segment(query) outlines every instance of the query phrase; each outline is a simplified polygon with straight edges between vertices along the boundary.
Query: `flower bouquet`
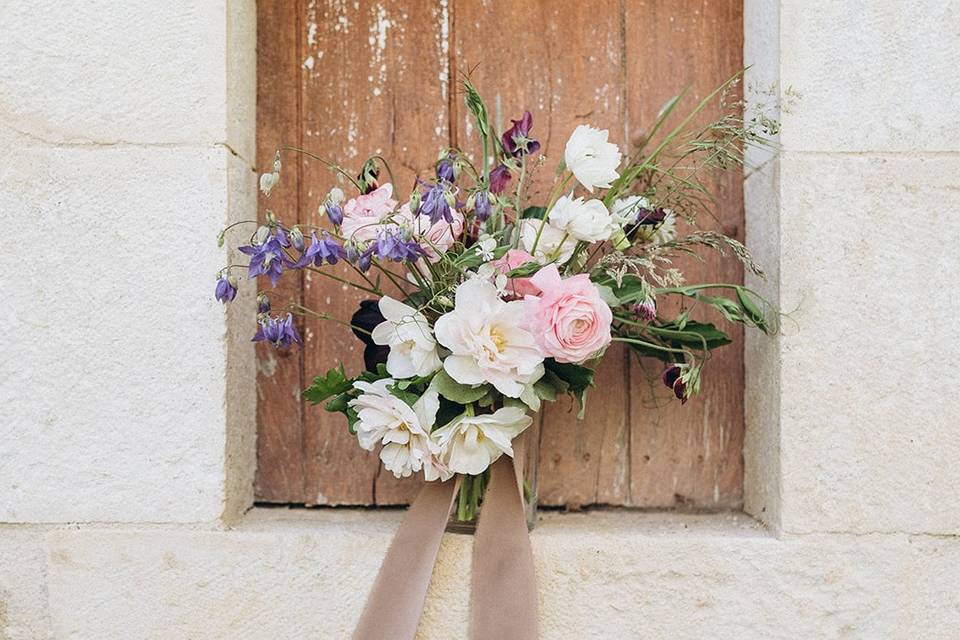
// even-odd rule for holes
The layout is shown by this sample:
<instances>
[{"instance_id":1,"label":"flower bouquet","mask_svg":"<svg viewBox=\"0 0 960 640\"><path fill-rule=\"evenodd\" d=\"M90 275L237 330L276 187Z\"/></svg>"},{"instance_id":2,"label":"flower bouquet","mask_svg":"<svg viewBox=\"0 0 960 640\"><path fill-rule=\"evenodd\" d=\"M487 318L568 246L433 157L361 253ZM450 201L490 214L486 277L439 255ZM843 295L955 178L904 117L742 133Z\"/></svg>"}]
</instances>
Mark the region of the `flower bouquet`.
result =
<instances>
[{"instance_id":1,"label":"flower bouquet","mask_svg":"<svg viewBox=\"0 0 960 640\"><path fill-rule=\"evenodd\" d=\"M674 128L666 129L683 96L670 100L627 160L605 131L583 124L572 130L548 196L541 202L528 202L529 180L545 164L529 111L498 133L479 94L469 78L461 82L467 106L475 120L481 147L474 155L460 149L442 148L431 174L418 178L404 199L397 191L389 164L378 155L366 161L358 175L312 154L338 175L340 185L328 192L319 208L328 225L286 225L270 211L239 251L249 256L248 277L266 277L273 285L287 273L305 270L349 284L371 295L351 318L339 318L292 303L276 309L266 293L259 294L258 329L253 339L284 348L301 341L292 314L303 314L349 325L364 344L365 371L348 373L341 364L320 375L303 392L307 399L343 416L361 448L378 451L384 467L398 477L420 474L428 482L458 478L456 519L468 521L476 517L494 461L514 454L514 442L532 423L531 414L565 394L575 397L582 418L596 363L613 342L625 343L639 356L662 361L662 381L681 403L697 394L709 352L730 342L721 328L694 316L699 309L712 308L726 320L771 332L777 316L758 294L737 283L686 283L674 260L704 250L729 253L758 275L760 270L741 243L719 233L696 229L697 214L710 210L710 175L741 165L745 145L764 144L778 123L760 114L746 120L739 103L728 101L739 74L699 102ZM215 297L226 303L236 295L236 265L218 273ZM262 174L259 187L268 196L280 180L283 153L303 151L286 147L277 153L272 171ZM704 126L697 117L713 101L724 106L720 118ZM344 262L346 271L329 267ZM663 304L674 297L683 304Z\"/></svg>"}]
</instances>

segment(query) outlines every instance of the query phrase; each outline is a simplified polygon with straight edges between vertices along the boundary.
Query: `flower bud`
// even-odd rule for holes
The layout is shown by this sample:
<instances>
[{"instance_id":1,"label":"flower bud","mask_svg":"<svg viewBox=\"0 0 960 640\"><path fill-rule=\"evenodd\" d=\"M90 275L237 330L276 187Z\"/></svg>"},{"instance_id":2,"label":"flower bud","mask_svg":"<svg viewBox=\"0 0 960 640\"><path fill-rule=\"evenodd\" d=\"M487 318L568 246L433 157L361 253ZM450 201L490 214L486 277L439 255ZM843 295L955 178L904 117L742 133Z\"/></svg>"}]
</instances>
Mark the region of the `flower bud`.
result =
<instances>
[{"instance_id":1,"label":"flower bud","mask_svg":"<svg viewBox=\"0 0 960 640\"><path fill-rule=\"evenodd\" d=\"M444 191L443 196L447 203L450 208L452 209L456 208L456 199L452 191Z\"/></svg>"},{"instance_id":2,"label":"flower bud","mask_svg":"<svg viewBox=\"0 0 960 640\"><path fill-rule=\"evenodd\" d=\"M260 177L259 186L264 195L269 196L272 189L279 181L279 172L273 172L271 173L263 173Z\"/></svg>"},{"instance_id":3,"label":"flower bud","mask_svg":"<svg viewBox=\"0 0 960 640\"><path fill-rule=\"evenodd\" d=\"M277 174L279 179L279 175L282 166L280 153L279 149L276 153L275 158L273 164L273 172Z\"/></svg>"},{"instance_id":4,"label":"flower bud","mask_svg":"<svg viewBox=\"0 0 960 640\"><path fill-rule=\"evenodd\" d=\"M257 303L258 313L263 314L267 313L271 310L271 306L269 298L264 294L262 293L257 296Z\"/></svg>"},{"instance_id":5,"label":"flower bud","mask_svg":"<svg viewBox=\"0 0 960 640\"><path fill-rule=\"evenodd\" d=\"M338 187L333 187L330 191L328 198L329 201L333 203L338 204L342 203L345 199L345 195L342 189Z\"/></svg>"},{"instance_id":6,"label":"flower bud","mask_svg":"<svg viewBox=\"0 0 960 640\"><path fill-rule=\"evenodd\" d=\"M270 228L262 224L257 230L254 237L254 244L260 245L267 241L270 236Z\"/></svg>"},{"instance_id":7,"label":"flower bud","mask_svg":"<svg viewBox=\"0 0 960 640\"><path fill-rule=\"evenodd\" d=\"M415 214L418 212L420 205L422 195L418 189L414 189L411 194L409 202L409 207L411 212Z\"/></svg>"},{"instance_id":8,"label":"flower bud","mask_svg":"<svg viewBox=\"0 0 960 640\"><path fill-rule=\"evenodd\" d=\"M327 216L334 225L338 226L342 224L343 220L343 213L341 205L338 203L330 201L326 207L326 212Z\"/></svg>"},{"instance_id":9,"label":"flower bud","mask_svg":"<svg viewBox=\"0 0 960 640\"><path fill-rule=\"evenodd\" d=\"M644 321L648 323L653 321L656 317L656 302L652 299L649 298L633 306L633 313Z\"/></svg>"},{"instance_id":10,"label":"flower bud","mask_svg":"<svg viewBox=\"0 0 960 640\"><path fill-rule=\"evenodd\" d=\"M295 249L302 252L305 248L304 236L299 227L295 226L289 231L289 238L292 245Z\"/></svg>"},{"instance_id":11,"label":"flower bud","mask_svg":"<svg viewBox=\"0 0 960 640\"><path fill-rule=\"evenodd\" d=\"M489 193L485 191L476 192L475 203L475 213L477 220L484 221L490 217L492 210Z\"/></svg>"}]
</instances>

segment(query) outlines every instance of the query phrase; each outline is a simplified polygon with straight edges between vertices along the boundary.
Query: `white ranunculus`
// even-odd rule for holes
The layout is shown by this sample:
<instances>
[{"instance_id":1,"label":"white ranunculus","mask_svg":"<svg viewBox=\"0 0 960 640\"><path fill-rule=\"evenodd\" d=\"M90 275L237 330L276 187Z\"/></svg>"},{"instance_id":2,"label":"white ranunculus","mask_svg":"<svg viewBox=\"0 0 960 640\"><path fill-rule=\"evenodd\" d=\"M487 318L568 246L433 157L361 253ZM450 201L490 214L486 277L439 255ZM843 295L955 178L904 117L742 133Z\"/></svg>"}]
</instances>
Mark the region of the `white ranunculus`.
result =
<instances>
[{"instance_id":1,"label":"white ranunculus","mask_svg":"<svg viewBox=\"0 0 960 640\"><path fill-rule=\"evenodd\" d=\"M489 382L505 396L519 398L526 387L543 375L542 356L534 338L523 326L523 301L506 302L499 298L496 285L483 279L473 278L461 283L456 290L454 310L437 319L435 328L437 341L452 352L443 362L444 370L460 384L475 385Z\"/></svg>"},{"instance_id":2,"label":"white ranunculus","mask_svg":"<svg viewBox=\"0 0 960 640\"><path fill-rule=\"evenodd\" d=\"M573 198L569 196L562 196L556 202L550 212L548 219L549 223L563 230L575 239L586 242L595 242L609 239L613 231L611 216L603 202L597 199L591 199L586 201L582 198Z\"/></svg>"},{"instance_id":3,"label":"white ranunculus","mask_svg":"<svg viewBox=\"0 0 960 640\"><path fill-rule=\"evenodd\" d=\"M544 225L541 233L540 228L544 221L537 219L523 219L520 223L520 245L523 250L532 255L541 263L553 261L566 262L571 257L578 242L565 231L549 223ZM538 231L541 237L537 240ZM537 244L534 252L534 244Z\"/></svg>"},{"instance_id":4,"label":"white ranunculus","mask_svg":"<svg viewBox=\"0 0 960 640\"><path fill-rule=\"evenodd\" d=\"M592 193L595 187L609 188L613 180L619 177L617 170L622 158L619 148L615 144L608 142L608 131L596 129L587 125L579 125L566 143L564 158L567 168L571 170L578 181Z\"/></svg>"},{"instance_id":5,"label":"white ranunculus","mask_svg":"<svg viewBox=\"0 0 960 640\"><path fill-rule=\"evenodd\" d=\"M613 221L620 226L623 227L633 224L637 220L640 209L645 209L649 210L653 208L648 199L642 196L636 195L631 195L626 197L615 200L611 209Z\"/></svg>"},{"instance_id":6,"label":"white ranunculus","mask_svg":"<svg viewBox=\"0 0 960 640\"><path fill-rule=\"evenodd\" d=\"M396 383L394 379L386 378L371 383L356 381L353 386L362 392L358 397L350 401L349 405L357 412L358 418L355 427L360 446L367 450L373 450L377 444L381 444L380 458L385 468L398 477L406 477L423 469L426 480L451 477L437 457L441 449L430 437L439 406L438 393L429 389L412 407L399 398L391 394L388 387Z\"/></svg>"},{"instance_id":7,"label":"white ranunculus","mask_svg":"<svg viewBox=\"0 0 960 640\"><path fill-rule=\"evenodd\" d=\"M432 433L432 438L441 450L440 458L450 472L475 475L483 472L504 453L513 457L512 440L532 424L532 419L520 407L504 407L492 414L469 416L465 414L458 417L445 426Z\"/></svg>"},{"instance_id":8,"label":"white ranunculus","mask_svg":"<svg viewBox=\"0 0 960 640\"><path fill-rule=\"evenodd\" d=\"M376 326L372 332L372 340L379 345L388 345L390 349L386 366L389 373L393 376L400 379L427 375L441 368L441 361L437 352L437 345L426 318L414 308L384 295L379 302L379 310L386 320Z\"/></svg>"}]
</instances>

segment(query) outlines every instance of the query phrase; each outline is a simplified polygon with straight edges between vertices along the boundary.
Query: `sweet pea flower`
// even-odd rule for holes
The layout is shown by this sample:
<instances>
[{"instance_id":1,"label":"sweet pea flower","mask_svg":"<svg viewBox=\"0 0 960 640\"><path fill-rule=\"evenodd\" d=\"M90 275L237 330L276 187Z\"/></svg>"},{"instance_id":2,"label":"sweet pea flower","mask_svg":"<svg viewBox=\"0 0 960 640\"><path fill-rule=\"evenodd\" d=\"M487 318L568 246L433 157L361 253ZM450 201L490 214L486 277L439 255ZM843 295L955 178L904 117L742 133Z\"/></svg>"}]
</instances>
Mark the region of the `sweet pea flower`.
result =
<instances>
[{"instance_id":1,"label":"sweet pea flower","mask_svg":"<svg viewBox=\"0 0 960 640\"><path fill-rule=\"evenodd\" d=\"M536 262L535 258L526 251L519 249L510 249L500 258L490 263L494 270L493 275L505 275L512 270L532 262ZM508 279L505 290L509 296L522 299L525 295L538 295L541 290L532 283L530 278L517 277Z\"/></svg>"},{"instance_id":2,"label":"sweet pea flower","mask_svg":"<svg viewBox=\"0 0 960 640\"><path fill-rule=\"evenodd\" d=\"M520 407L504 407L491 414L469 416L465 414L453 419L450 423L432 433L431 437L441 450L440 458L450 473L455 473L476 475L481 473L504 454L513 457L512 440L532 424L532 418Z\"/></svg>"},{"instance_id":3,"label":"sweet pea flower","mask_svg":"<svg viewBox=\"0 0 960 640\"><path fill-rule=\"evenodd\" d=\"M412 307L387 296L383 296L379 302L379 308L384 320L372 330L371 339L375 344L390 346L390 351L386 363L387 371L394 377L403 379L431 374L442 366L437 350L437 344L428 322L424 315Z\"/></svg>"},{"instance_id":4,"label":"sweet pea flower","mask_svg":"<svg viewBox=\"0 0 960 640\"><path fill-rule=\"evenodd\" d=\"M613 180L618 178L619 174L616 170L622 159L621 152L615 144L608 142L609 131L594 128L587 125L579 125L566 143L564 157L567 168L572 171L577 180L592 193L596 187L609 188Z\"/></svg>"},{"instance_id":5,"label":"sweet pea flower","mask_svg":"<svg viewBox=\"0 0 960 640\"><path fill-rule=\"evenodd\" d=\"M591 243L609 239L614 229L612 219L603 202L597 199L591 199L586 201L582 198L573 198L569 196L562 196L557 200L548 217L549 223L563 230L577 240Z\"/></svg>"},{"instance_id":6,"label":"sweet pea flower","mask_svg":"<svg viewBox=\"0 0 960 640\"><path fill-rule=\"evenodd\" d=\"M536 153L540 148L540 143L536 140L530 138L530 130L532 127L532 114L526 110L520 120L511 120L512 126L502 134L501 140L506 151L515 158L519 158L527 154Z\"/></svg>"},{"instance_id":7,"label":"sweet pea flower","mask_svg":"<svg viewBox=\"0 0 960 640\"><path fill-rule=\"evenodd\" d=\"M436 340L452 352L443 362L444 369L455 381L469 385L490 383L505 396L518 398L544 374L541 355L534 337L522 325L525 303L521 301L506 302L500 299L495 285L482 278L473 278L462 283L456 288L454 309L437 320L435 326Z\"/></svg>"},{"instance_id":8,"label":"sweet pea flower","mask_svg":"<svg viewBox=\"0 0 960 640\"><path fill-rule=\"evenodd\" d=\"M397 200L393 199L393 184L387 183L366 194L360 195L347 201L343 206L343 218L341 226L341 231L344 237L358 241L368 241L376 239L382 222L391 214L398 204Z\"/></svg>"},{"instance_id":9,"label":"sweet pea flower","mask_svg":"<svg viewBox=\"0 0 960 640\"><path fill-rule=\"evenodd\" d=\"M599 291L586 274L579 274L563 280L556 266L551 264L538 271L530 280L542 291L538 297L528 296L524 299L526 326L535 338L544 355L564 363L582 363L594 357L611 342L612 313L608 305L602 300Z\"/></svg>"},{"instance_id":10,"label":"sweet pea flower","mask_svg":"<svg viewBox=\"0 0 960 640\"><path fill-rule=\"evenodd\" d=\"M489 173L490 190L492 193L497 194L501 193L508 185L512 177L510 173L509 169L506 165L500 164Z\"/></svg>"}]
</instances>

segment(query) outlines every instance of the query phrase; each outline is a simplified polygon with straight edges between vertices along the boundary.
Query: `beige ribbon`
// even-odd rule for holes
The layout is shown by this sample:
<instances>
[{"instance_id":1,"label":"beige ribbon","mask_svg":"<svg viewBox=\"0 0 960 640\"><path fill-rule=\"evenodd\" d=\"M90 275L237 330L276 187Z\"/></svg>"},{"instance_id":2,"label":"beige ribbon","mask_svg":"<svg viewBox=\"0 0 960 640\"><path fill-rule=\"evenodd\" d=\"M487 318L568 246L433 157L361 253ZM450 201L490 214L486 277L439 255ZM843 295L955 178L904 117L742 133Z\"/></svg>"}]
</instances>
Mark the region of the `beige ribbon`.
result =
<instances>
[{"instance_id":1,"label":"beige ribbon","mask_svg":"<svg viewBox=\"0 0 960 640\"><path fill-rule=\"evenodd\" d=\"M512 459L503 455L491 468L490 480L485 493L473 547L469 634L470 640L535 640L537 636L537 595L532 551L526 524L519 469ZM412 504L388 550L353 636L353 640L414 640L437 553L459 482L428 483ZM522 447L518 447L515 456L522 460Z\"/></svg>"}]
</instances>

